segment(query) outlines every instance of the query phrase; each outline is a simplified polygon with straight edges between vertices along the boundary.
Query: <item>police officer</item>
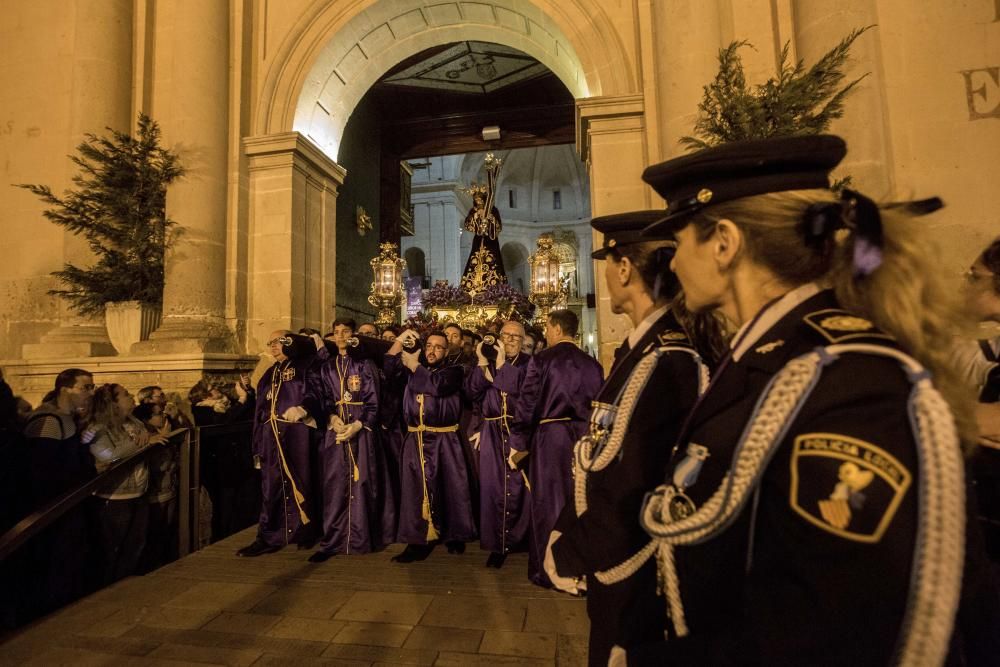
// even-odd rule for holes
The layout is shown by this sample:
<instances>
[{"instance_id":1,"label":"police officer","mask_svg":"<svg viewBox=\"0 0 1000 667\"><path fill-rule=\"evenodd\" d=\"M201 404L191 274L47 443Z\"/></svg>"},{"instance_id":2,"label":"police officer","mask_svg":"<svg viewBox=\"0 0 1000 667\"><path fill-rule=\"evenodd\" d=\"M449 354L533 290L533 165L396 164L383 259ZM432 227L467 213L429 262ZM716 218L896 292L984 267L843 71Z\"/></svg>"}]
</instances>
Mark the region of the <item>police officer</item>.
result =
<instances>
[{"instance_id":1,"label":"police officer","mask_svg":"<svg viewBox=\"0 0 1000 667\"><path fill-rule=\"evenodd\" d=\"M678 244L673 264L691 310L718 310L740 327L710 387L691 413L668 465L667 478L644 508L643 523L657 542L657 559L668 612L668 641L624 651L627 664L940 664L946 657L961 585L964 531L962 459L953 411L963 406L950 392L950 372L945 357L951 334L942 313L945 292L918 229L910 228L913 207L881 208L856 191L837 197L828 189L828 174L846 154L845 142L834 136L805 136L738 142L707 149L648 168L643 176L669 203L667 215L652 231L674 228ZM611 664L622 663L623 652L615 649Z\"/></svg>"},{"instance_id":2,"label":"police officer","mask_svg":"<svg viewBox=\"0 0 1000 667\"><path fill-rule=\"evenodd\" d=\"M603 246L591 255L604 263L604 274L612 312L628 316L633 329L617 352L611 372L594 401L589 433L576 446L576 498L565 507L550 538L551 550L546 562L549 576L558 587L565 587L565 579L586 576L590 625L589 665L605 665L614 644L626 647L662 638L665 617L662 599L656 593L656 563L647 556L636 571L609 574L651 543L638 520L644 494L662 480L672 445L687 414L707 382L708 372L678 316L673 303L680 285L669 267L676 245L672 239L652 240L641 235L642 229L663 217L663 210L632 212L596 218L590 224L604 235ZM640 394L622 402L627 385L635 388Z\"/></svg>"}]
</instances>

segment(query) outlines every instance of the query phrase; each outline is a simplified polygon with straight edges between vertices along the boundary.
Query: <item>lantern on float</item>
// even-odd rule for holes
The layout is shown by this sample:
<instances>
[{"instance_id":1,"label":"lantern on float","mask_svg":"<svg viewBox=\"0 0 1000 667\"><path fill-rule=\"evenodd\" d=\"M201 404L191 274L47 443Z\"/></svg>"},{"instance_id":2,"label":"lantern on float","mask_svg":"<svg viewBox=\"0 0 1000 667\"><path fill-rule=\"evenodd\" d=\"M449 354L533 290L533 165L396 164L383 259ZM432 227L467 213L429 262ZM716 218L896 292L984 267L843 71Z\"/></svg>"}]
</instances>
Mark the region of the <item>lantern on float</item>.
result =
<instances>
[{"instance_id":1,"label":"lantern on float","mask_svg":"<svg viewBox=\"0 0 1000 667\"><path fill-rule=\"evenodd\" d=\"M375 322L380 328L398 323L398 316L397 309L402 301L403 291L402 271L405 261L399 256L396 245L392 243L381 243L380 248L380 254L370 260L370 265L373 271L373 282L371 286L371 294L368 298L369 303L380 311Z\"/></svg>"},{"instance_id":2,"label":"lantern on float","mask_svg":"<svg viewBox=\"0 0 1000 667\"><path fill-rule=\"evenodd\" d=\"M552 307L566 297L566 289L560 276L560 260L558 254L553 248L553 236L547 233L541 235L537 241L537 250L527 259L531 270L529 299L538 309L535 320L539 324L544 324Z\"/></svg>"}]
</instances>

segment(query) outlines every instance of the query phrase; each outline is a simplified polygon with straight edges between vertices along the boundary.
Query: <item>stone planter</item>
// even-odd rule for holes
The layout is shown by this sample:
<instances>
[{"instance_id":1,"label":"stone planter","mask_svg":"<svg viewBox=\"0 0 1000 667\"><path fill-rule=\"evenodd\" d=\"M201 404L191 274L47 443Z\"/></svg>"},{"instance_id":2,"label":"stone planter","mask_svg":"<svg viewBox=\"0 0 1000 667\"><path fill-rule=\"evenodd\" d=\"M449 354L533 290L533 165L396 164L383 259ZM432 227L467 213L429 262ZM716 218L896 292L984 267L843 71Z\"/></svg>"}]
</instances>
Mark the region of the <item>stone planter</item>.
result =
<instances>
[{"instance_id":1,"label":"stone planter","mask_svg":"<svg viewBox=\"0 0 1000 667\"><path fill-rule=\"evenodd\" d=\"M109 339L120 355L128 355L133 344L148 339L150 334L159 326L162 311L156 307L146 306L137 301L108 303L105 306L105 320Z\"/></svg>"}]
</instances>

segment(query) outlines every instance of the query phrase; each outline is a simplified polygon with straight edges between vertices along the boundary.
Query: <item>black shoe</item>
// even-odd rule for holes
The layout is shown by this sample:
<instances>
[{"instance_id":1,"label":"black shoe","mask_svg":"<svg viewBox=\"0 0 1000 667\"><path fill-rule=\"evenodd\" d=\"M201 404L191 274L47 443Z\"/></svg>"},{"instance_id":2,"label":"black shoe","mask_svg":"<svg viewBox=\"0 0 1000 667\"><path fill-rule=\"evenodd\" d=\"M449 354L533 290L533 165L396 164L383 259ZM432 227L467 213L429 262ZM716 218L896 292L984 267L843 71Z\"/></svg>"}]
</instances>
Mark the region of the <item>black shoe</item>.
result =
<instances>
[{"instance_id":1,"label":"black shoe","mask_svg":"<svg viewBox=\"0 0 1000 667\"><path fill-rule=\"evenodd\" d=\"M491 552L486 562L486 567L500 569L503 565L507 556L503 553Z\"/></svg>"},{"instance_id":2,"label":"black shoe","mask_svg":"<svg viewBox=\"0 0 1000 667\"><path fill-rule=\"evenodd\" d=\"M449 554L464 554L465 550L465 543L460 541L449 541L445 543Z\"/></svg>"},{"instance_id":3,"label":"black shoe","mask_svg":"<svg viewBox=\"0 0 1000 667\"><path fill-rule=\"evenodd\" d=\"M235 554L240 557L254 557L279 551L282 547L280 545L276 546L267 545L267 544L259 540L255 540L254 542L247 546L238 550Z\"/></svg>"},{"instance_id":4,"label":"black shoe","mask_svg":"<svg viewBox=\"0 0 1000 667\"><path fill-rule=\"evenodd\" d=\"M407 545L403 552L391 558L392 562L407 563L425 560L430 554L433 548L431 545Z\"/></svg>"},{"instance_id":5,"label":"black shoe","mask_svg":"<svg viewBox=\"0 0 1000 667\"><path fill-rule=\"evenodd\" d=\"M336 554L329 552L317 551L308 558L308 562L315 563L322 563L328 560Z\"/></svg>"}]
</instances>

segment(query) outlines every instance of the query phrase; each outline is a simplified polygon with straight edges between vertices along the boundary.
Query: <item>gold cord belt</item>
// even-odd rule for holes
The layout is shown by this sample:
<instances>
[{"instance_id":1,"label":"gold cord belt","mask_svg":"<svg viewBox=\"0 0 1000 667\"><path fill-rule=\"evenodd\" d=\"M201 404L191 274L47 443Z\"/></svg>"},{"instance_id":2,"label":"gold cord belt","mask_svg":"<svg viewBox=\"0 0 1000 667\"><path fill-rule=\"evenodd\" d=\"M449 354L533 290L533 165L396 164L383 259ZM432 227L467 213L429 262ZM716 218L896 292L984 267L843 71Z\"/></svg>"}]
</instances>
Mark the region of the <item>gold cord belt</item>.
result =
<instances>
[{"instance_id":1,"label":"gold cord belt","mask_svg":"<svg viewBox=\"0 0 1000 667\"><path fill-rule=\"evenodd\" d=\"M540 420L539 425L555 422L568 421L572 421L572 417L558 417L554 418L547 418Z\"/></svg>"},{"instance_id":2,"label":"gold cord belt","mask_svg":"<svg viewBox=\"0 0 1000 667\"><path fill-rule=\"evenodd\" d=\"M428 542L438 539L439 535L433 523L431 512L429 493L427 485L423 436L424 432L441 433L458 432L458 424L446 426L429 426L424 423L424 410L425 394L416 394L416 399L419 407L418 418L419 422L417 426L407 426L407 431L417 433L418 452L420 461L423 487L422 518L427 521L428 525L426 538Z\"/></svg>"},{"instance_id":3,"label":"gold cord belt","mask_svg":"<svg viewBox=\"0 0 1000 667\"><path fill-rule=\"evenodd\" d=\"M284 473L291 483L293 495L302 524L307 524L311 521L304 508L305 498L297 486L289 468L282 447L280 435L276 423L296 423L278 417L276 413L276 405L283 380L279 371L281 369L280 364L278 370L274 371L271 378L271 400L269 420L275 439L276 450ZM277 377L277 385L274 383Z\"/></svg>"}]
</instances>

